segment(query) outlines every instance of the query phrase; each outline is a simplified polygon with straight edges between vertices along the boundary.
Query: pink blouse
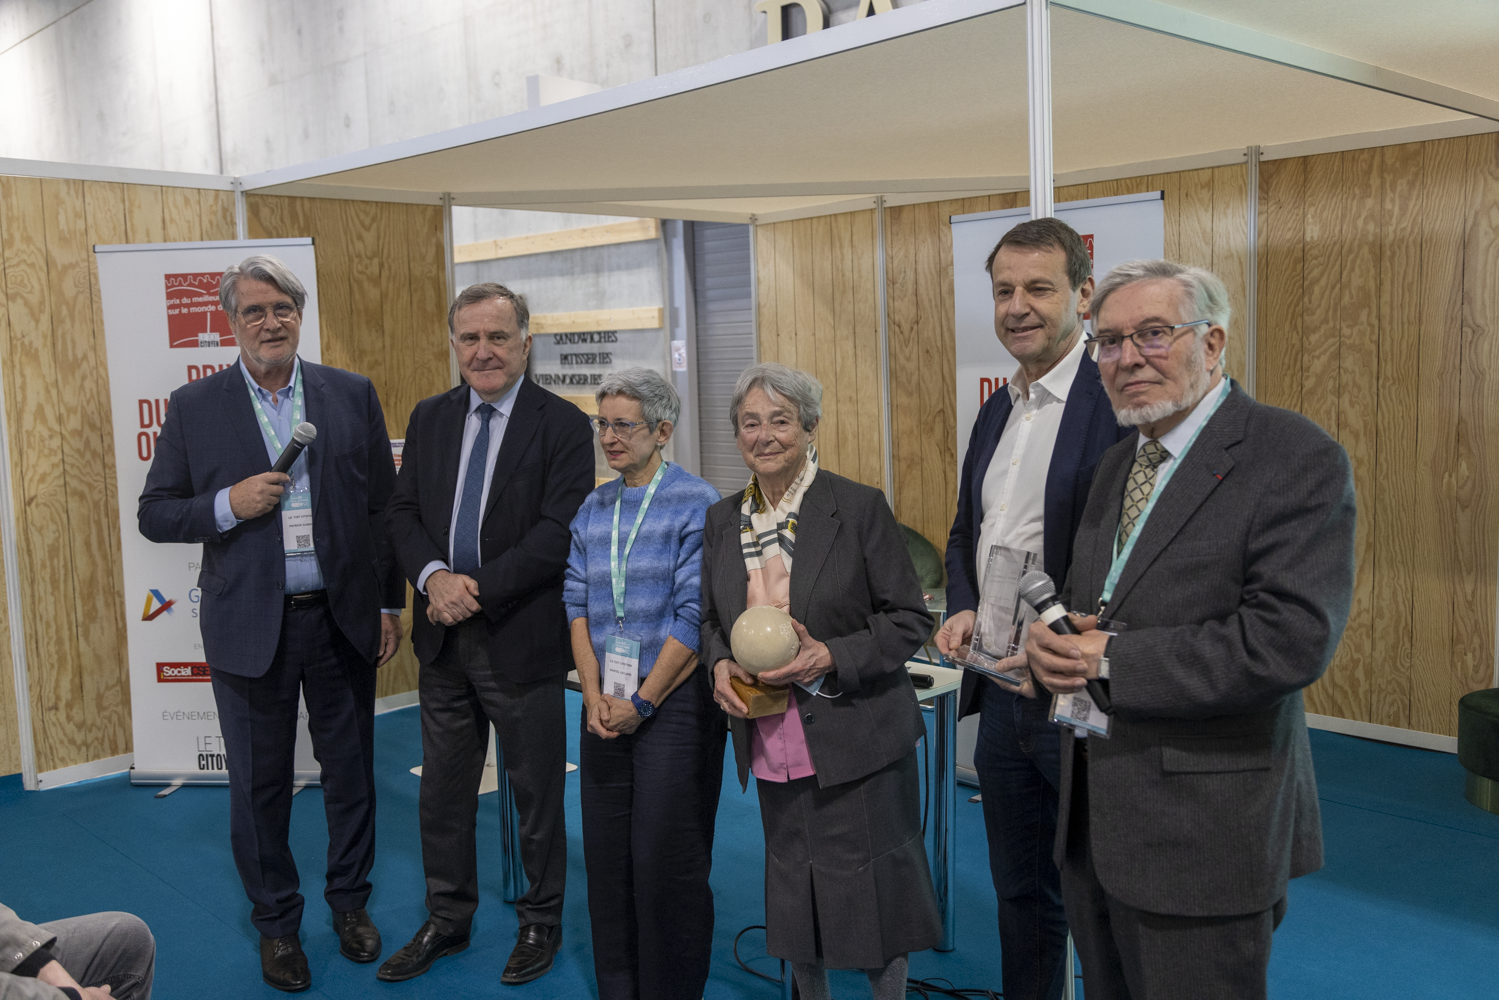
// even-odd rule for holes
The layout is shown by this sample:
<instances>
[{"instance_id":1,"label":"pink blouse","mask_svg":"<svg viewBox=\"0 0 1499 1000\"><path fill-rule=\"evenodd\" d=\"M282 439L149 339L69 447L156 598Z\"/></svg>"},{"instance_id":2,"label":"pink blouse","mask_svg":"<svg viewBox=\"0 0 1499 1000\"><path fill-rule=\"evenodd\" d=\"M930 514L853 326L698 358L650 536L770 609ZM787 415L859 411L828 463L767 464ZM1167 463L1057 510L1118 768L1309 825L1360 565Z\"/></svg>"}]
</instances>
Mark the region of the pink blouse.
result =
<instances>
[{"instance_id":1,"label":"pink blouse","mask_svg":"<svg viewBox=\"0 0 1499 1000\"><path fill-rule=\"evenodd\" d=\"M757 779L781 783L814 775L815 771L807 745L794 691L789 694L787 711L781 715L763 716L753 720L751 731L751 770ZM780 554L767 558L764 568L749 571L746 608L771 604L789 612L789 577Z\"/></svg>"}]
</instances>

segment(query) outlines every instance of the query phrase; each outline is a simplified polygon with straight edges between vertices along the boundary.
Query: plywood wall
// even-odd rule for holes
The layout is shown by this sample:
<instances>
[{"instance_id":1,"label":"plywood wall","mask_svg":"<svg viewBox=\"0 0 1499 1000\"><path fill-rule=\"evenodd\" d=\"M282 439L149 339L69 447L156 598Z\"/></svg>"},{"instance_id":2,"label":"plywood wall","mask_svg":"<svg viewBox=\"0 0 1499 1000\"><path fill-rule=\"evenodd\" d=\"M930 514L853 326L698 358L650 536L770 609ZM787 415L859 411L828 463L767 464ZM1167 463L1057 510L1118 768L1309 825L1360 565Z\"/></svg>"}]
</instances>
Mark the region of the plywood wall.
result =
<instances>
[{"instance_id":1,"label":"plywood wall","mask_svg":"<svg viewBox=\"0 0 1499 1000\"><path fill-rule=\"evenodd\" d=\"M92 245L233 238L233 197L226 192L0 176L0 358L9 430L32 721L38 769L44 771L124 754L131 749L130 707L108 374ZM0 630L0 710L6 717L1 723L0 774L19 770L8 632Z\"/></svg>"},{"instance_id":2,"label":"plywood wall","mask_svg":"<svg viewBox=\"0 0 1499 1000\"><path fill-rule=\"evenodd\" d=\"M760 275L758 313L761 360L780 362L813 373L824 385L823 414L817 441L821 466L841 475L883 489L883 444L874 211L868 210L757 227L755 252Z\"/></svg>"},{"instance_id":3,"label":"plywood wall","mask_svg":"<svg viewBox=\"0 0 1499 1000\"><path fill-rule=\"evenodd\" d=\"M1026 206L1026 194L999 195L887 208L886 243L895 515L943 549L955 514L957 494L953 267L982 267L982 261L953 262L950 216ZM878 487L884 483L879 437L861 438L857 464L851 459L842 430L852 419L878 433L880 427L877 292L873 252L863 253L859 234L874 235L873 211L756 226L761 357L803 367L842 391L850 360L859 374L855 396L829 389L825 403L825 430L839 428L836 471ZM1166 256L1215 270L1227 283L1236 316L1244 316L1247 239L1246 169L1226 167L1059 188L1057 202L1163 190ZM1227 361L1229 373L1243 373L1245 338L1231 332ZM853 315L852 325L837 318Z\"/></svg>"},{"instance_id":4,"label":"plywood wall","mask_svg":"<svg viewBox=\"0 0 1499 1000\"><path fill-rule=\"evenodd\" d=\"M1307 692L1309 711L1446 735L1456 735L1456 701L1464 692L1493 686L1496 558L1499 554L1499 503L1493 483L1499 472L1499 178L1499 136L1491 134L1270 162L1262 165L1259 360L1259 396L1266 402L1298 410L1316 420L1345 446L1353 463L1359 510L1355 603L1345 637L1326 678Z\"/></svg>"},{"instance_id":5,"label":"plywood wall","mask_svg":"<svg viewBox=\"0 0 1499 1000\"><path fill-rule=\"evenodd\" d=\"M430 206L250 195L246 198L250 238L313 237L315 244L323 363L368 375L379 394L391 438L403 437L411 410L419 400L450 388L441 208ZM408 591L405 636L398 655L380 671L377 693L383 697L416 689L417 663L410 644L412 602Z\"/></svg>"}]
</instances>

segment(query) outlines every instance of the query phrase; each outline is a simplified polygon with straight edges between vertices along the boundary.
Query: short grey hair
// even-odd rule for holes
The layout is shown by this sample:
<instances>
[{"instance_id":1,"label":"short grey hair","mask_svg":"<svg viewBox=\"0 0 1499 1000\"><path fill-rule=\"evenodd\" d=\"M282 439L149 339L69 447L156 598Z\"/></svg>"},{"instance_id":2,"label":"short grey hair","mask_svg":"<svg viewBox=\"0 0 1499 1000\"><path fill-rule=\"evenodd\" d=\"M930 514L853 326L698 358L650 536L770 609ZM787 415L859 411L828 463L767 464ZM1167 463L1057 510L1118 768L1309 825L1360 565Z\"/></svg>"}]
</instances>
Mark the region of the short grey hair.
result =
<instances>
[{"instance_id":1,"label":"short grey hair","mask_svg":"<svg viewBox=\"0 0 1499 1000\"><path fill-rule=\"evenodd\" d=\"M307 296L305 287L285 263L275 257L267 255L251 255L236 265L231 265L221 276L219 294L221 306L226 314L234 318L238 311L237 284L243 277L273 285L291 298L299 313L303 310Z\"/></svg>"},{"instance_id":2,"label":"short grey hair","mask_svg":"<svg viewBox=\"0 0 1499 1000\"><path fill-rule=\"evenodd\" d=\"M455 334L455 320L457 312L462 308L492 299L501 299L510 302L515 313L520 332L523 336L529 334L529 308L524 295L513 291L501 284L492 282L481 282L469 286L459 293L452 303L448 313L448 324L451 336Z\"/></svg>"},{"instance_id":3,"label":"short grey hair","mask_svg":"<svg viewBox=\"0 0 1499 1000\"><path fill-rule=\"evenodd\" d=\"M822 384L810 373L773 362L763 362L748 366L741 374L736 384L730 410L731 423L737 435L739 427L739 412L746 396L752 389L761 388L773 401L784 399L795 405L803 430L811 432L821 418Z\"/></svg>"},{"instance_id":4,"label":"short grey hair","mask_svg":"<svg viewBox=\"0 0 1499 1000\"><path fill-rule=\"evenodd\" d=\"M1117 266L1098 284L1091 299L1090 308L1096 324L1106 301L1113 293L1133 283L1152 280L1171 280L1182 290L1182 304L1190 319L1206 319L1228 331L1231 312L1227 290L1221 279L1208 270L1162 259L1128 261ZM1198 332L1199 340L1206 335L1206 327Z\"/></svg>"},{"instance_id":5,"label":"short grey hair","mask_svg":"<svg viewBox=\"0 0 1499 1000\"><path fill-rule=\"evenodd\" d=\"M606 396L617 395L633 399L639 403L650 431L654 432L662 421L668 421L675 425L680 415L681 401L675 389L661 374L650 368L636 366L608 373L595 391L595 400L601 403Z\"/></svg>"}]
</instances>

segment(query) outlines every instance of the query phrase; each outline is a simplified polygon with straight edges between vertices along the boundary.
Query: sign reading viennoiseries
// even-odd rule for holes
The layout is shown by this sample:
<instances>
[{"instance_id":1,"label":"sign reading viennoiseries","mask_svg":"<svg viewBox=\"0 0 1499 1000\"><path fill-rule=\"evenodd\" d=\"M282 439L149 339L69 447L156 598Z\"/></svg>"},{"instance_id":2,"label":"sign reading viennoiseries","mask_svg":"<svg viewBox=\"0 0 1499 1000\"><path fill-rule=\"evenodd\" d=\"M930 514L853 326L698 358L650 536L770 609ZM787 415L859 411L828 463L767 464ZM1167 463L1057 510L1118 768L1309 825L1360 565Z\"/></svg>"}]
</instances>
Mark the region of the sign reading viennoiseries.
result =
<instances>
[{"instance_id":1,"label":"sign reading viennoiseries","mask_svg":"<svg viewBox=\"0 0 1499 1000\"><path fill-rule=\"evenodd\" d=\"M960 476L969 437L979 410L991 394L1003 390L1018 366L995 335L992 285L983 263L1003 235L1030 216L1028 207L951 217L955 307L957 468ZM1091 257L1095 279L1101 279L1110 269L1127 260L1164 257L1164 205L1161 191L1057 204L1055 215L1081 235Z\"/></svg>"},{"instance_id":2,"label":"sign reading viennoiseries","mask_svg":"<svg viewBox=\"0 0 1499 1000\"><path fill-rule=\"evenodd\" d=\"M198 620L201 544L158 544L147 541L137 527L137 506L174 389L235 364L237 344L218 299L219 275L252 253L268 253L286 262L308 289L298 354L311 362L321 360L313 241L305 239L106 246L96 248L110 380L126 612L134 743L134 783L227 783L224 750L210 681L212 666L204 660ZM316 784L320 769L313 757L304 708L300 713L295 781Z\"/></svg>"},{"instance_id":3,"label":"sign reading viennoiseries","mask_svg":"<svg viewBox=\"0 0 1499 1000\"><path fill-rule=\"evenodd\" d=\"M650 329L547 333L533 335L530 368L531 378L540 385L562 395L590 395L610 371L639 365L661 372L666 371L666 343L661 328Z\"/></svg>"}]
</instances>

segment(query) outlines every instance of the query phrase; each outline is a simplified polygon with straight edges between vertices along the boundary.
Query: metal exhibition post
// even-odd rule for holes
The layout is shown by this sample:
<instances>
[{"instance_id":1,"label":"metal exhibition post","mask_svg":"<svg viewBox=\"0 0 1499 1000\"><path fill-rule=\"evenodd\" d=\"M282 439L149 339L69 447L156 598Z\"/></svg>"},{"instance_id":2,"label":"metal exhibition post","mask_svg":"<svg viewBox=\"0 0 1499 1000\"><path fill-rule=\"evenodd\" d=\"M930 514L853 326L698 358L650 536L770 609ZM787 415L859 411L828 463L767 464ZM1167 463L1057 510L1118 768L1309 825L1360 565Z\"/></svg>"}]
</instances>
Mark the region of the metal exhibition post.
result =
<instances>
[{"instance_id":1,"label":"metal exhibition post","mask_svg":"<svg viewBox=\"0 0 1499 1000\"><path fill-rule=\"evenodd\" d=\"M1054 182L1051 80L1050 0L1026 0L1029 116L1029 170L1031 218L1054 216Z\"/></svg>"}]
</instances>

